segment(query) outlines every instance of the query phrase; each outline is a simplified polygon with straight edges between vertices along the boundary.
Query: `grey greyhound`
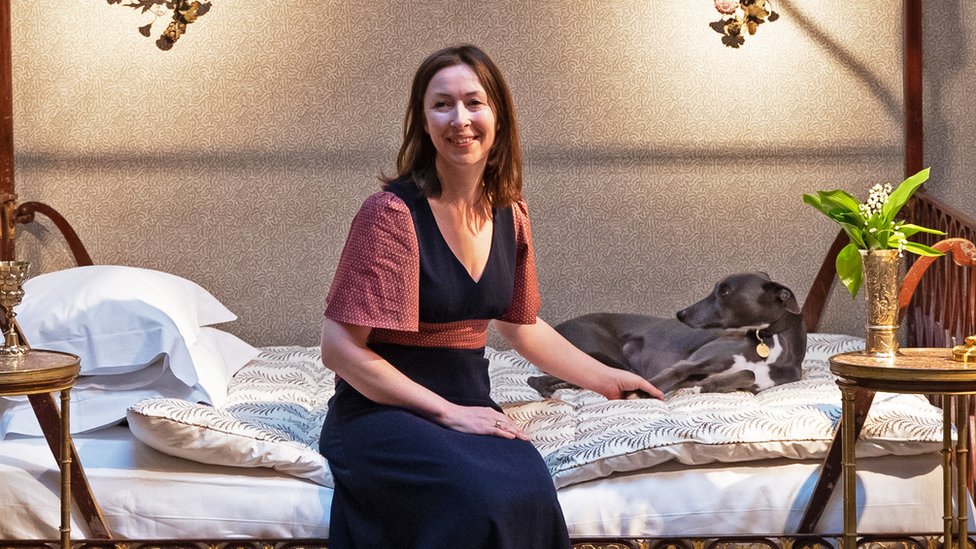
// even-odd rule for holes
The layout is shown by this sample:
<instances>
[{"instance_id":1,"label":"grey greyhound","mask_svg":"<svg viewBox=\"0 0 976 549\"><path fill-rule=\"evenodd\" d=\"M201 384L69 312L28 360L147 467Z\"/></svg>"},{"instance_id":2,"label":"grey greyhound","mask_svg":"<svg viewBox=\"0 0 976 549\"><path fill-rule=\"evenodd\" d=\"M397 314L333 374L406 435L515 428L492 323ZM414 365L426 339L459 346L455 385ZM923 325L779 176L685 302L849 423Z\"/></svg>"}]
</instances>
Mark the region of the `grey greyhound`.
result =
<instances>
[{"instance_id":1,"label":"grey greyhound","mask_svg":"<svg viewBox=\"0 0 976 549\"><path fill-rule=\"evenodd\" d=\"M806 333L800 309L792 291L761 272L733 274L718 282L708 296L694 304L677 312L676 318L660 318L634 314L594 313L573 318L558 325L554 328L576 346L607 365L632 371L644 377L664 392L680 388L699 386L702 392L758 391L780 384L800 379L802 362L806 351ZM545 398L557 389L572 386L550 375L531 377L527 382Z\"/></svg>"}]
</instances>

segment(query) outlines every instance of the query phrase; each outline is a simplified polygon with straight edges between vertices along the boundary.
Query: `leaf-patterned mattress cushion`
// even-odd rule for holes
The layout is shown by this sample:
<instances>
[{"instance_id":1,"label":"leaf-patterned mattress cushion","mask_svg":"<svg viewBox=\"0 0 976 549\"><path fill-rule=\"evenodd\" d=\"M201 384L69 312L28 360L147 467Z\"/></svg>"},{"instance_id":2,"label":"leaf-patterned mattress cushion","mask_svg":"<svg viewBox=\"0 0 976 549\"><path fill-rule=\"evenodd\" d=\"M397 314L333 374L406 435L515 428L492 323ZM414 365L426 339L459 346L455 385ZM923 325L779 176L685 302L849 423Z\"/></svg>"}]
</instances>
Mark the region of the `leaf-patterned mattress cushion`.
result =
<instances>
[{"instance_id":1,"label":"leaf-patterned mattress cushion","mask_svg":"<svg viewBox=\"0 0 976 549\"><path fill-rule=\"evenodd\" d=\"M828 357L838 353L863 350L864 339L844 335L809 333L801 380L759 392L699 393L697 388L672 391L663 402L654 399L609 401L590 391L561 389L550 400L540 401L525 379L540 372L516 353L489 352L493 370L493 396L528 433L544 458L558 487L618 473L643 469L668 461L696 465L717 462L733 462L782 457L797 459L823 458L829 448L840 413L841 399L835 376L829 370ZM858 456L913 455L941 449L942 413L922 396L878 393L863 427L857 450Z\"/></svg>"},{"instance_id":2,"label":"leaf-patterned mattress cushion","mask_svg":"<svg viewBox=\"0 0 976 549\"><path fill-rule=\"evenodd\" d=\"M244 467L268 467L290 475L306 478L322 485L333 486L333 480L325 460L317 450L320 433L334 385L334 375L322 365L318 348L284 346L262 348L260 354L235 374L230 383L226 403L219 408L172 398L155 398L143 400L127 410L129 428L138 439L161 452L204 463Z\"/></svg>"},{"instance_id":3,"label":"leaf-patterned mattress cushion","mask_svg":"<svg viewBox=\"0 0 976 549\"><path fill-rule=\"evenodd\" d=\"M833 436L833 428L840 415L840 393L826 361L832 354L864 348L862 339L842 335L810 334L802 379L758 393L700 394L694 388L671 392L665 400L609 401L591 391L564 389L543 401L525 381L540 371L515 352L487 349L492 380L492 395L529 434L546 461L557 487L674 461L693 465L784 457L800 459L823 457ZM246 467L268 467L328 486L333 484L326 462L318 451L318 441L335 378L321 363L317 347L265 347L260 355L237 373L229 386L227 403L219 408L175 399L147 399L128 409L129 426L137 438L162 452L201 462ZM942 414L919 395L877 394L858 445L858 455L919 454L940 448Z\"/></svg>"}]
</instances>

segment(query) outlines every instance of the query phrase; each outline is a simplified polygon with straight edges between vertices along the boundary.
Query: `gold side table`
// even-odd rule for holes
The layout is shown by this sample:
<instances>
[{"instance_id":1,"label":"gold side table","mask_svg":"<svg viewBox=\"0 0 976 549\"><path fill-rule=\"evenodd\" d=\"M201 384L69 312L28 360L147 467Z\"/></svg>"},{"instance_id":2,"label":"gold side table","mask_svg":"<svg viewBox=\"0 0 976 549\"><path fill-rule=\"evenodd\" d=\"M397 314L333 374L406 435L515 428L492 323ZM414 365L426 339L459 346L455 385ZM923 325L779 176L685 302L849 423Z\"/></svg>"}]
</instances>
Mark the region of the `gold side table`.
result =
<instances>
[{"instance_id":1,"label":"gold side table","mask_svg":"<svg viewBox=\"0 0 976 549\"><path fill-rule=\"evenodd\" d=\"M60 500L61 513L60 540L62 549L70 549L71 491L71 444L69 416L70 391L80 371L80 361L78 356L62 352L33 349L23 355L0 355L0 396L14 396L25 395L30 396L60 392L61 405L60 412L60 453L58 457L61 477Z\"/></svg>"},{"instance_id":2,"label":"gold side table","mask_svg":"<svg viewBox=\"0 0 976 549\"><path fill-rule=\"evenodd\" d=\"M954 361L950 348L904 348L894 358L878 358L857 352L839 354L829 358L830 369L838 378L838 384L842 392L842 410L841 425L843 484L843 549L857 549L856 520L856 415L855 398L859 391L878 391L912 394L943 395L943 461L944 547L966 549L968 537L967 489L969 443L969 395L976 394L976 364ZM953 409L955 409L956 445L952 446ZM953 511L952 490L956 489L957 509ZM953 465L956 473L956 481L953 485ZM955 464L951 459L955 450ZM954 533L958 537L954 546Z\"/></svg>"}]
</instances>

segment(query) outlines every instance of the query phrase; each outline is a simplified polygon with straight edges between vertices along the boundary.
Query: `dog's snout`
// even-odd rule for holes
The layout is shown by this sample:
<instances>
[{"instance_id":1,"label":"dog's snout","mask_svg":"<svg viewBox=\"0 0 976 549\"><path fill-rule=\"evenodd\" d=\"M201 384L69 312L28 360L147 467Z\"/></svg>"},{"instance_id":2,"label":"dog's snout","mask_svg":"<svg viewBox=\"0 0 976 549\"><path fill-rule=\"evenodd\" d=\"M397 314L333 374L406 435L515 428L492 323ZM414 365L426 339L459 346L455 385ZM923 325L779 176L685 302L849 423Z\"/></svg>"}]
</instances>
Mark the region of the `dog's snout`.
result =
<instances>
[{"instance_id":1,"label":"dog's snout","mask_svg":"<svg viewBox=\"0 0 976 549\"><path fill-rule=\"evenodd\" d=\"M679 321L684 322L685 322L686 319L688 314L686 309L682 309L678 311L677 310L676 316Z\"/></svg>"}]
</instances>

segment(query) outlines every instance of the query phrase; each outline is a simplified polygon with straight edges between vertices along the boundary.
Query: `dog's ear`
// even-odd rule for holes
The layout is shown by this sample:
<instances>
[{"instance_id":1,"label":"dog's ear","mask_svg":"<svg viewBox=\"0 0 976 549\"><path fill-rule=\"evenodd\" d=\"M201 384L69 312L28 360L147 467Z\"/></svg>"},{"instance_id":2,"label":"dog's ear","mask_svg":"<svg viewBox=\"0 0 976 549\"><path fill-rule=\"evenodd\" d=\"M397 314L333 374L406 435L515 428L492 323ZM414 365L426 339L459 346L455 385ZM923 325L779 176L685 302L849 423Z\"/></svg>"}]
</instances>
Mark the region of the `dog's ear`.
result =
<instances>
[{"instance_id":1,"label":"dog's ear","mask_svg":"<svg viewBox=\"0 0 976 549\"><path fill-rule=\"evenodd\" d=\"M801 310L793 293L790 289L783 285L775 282L764 283L763 288L772 295L780 302L783 303L787 311L794 314L800 314Z\"/></svg>"}]
</instances>

